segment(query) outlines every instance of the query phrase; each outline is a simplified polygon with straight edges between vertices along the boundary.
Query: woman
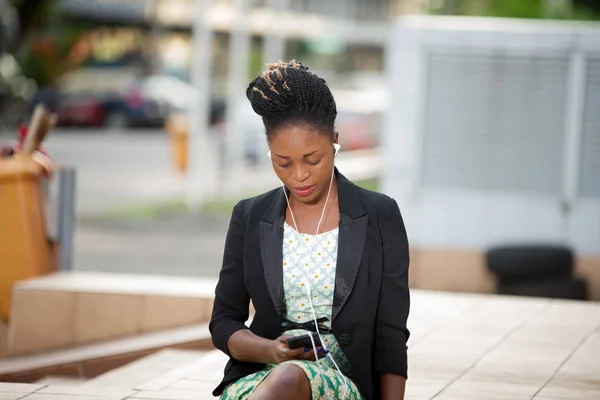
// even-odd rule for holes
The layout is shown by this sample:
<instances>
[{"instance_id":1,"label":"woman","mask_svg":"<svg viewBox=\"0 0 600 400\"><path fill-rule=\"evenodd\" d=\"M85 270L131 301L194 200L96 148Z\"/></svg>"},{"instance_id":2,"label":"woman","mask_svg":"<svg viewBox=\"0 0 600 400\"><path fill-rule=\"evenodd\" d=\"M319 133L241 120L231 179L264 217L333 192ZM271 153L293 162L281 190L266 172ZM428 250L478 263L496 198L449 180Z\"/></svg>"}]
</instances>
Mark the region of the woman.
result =
<instances>
[{"instance_id":1,"label":"woman","mask_svg":"<svg viewBox=\"0 0 600 400\"><path fill-rule=\"evenodd\" d=\"M215 346L230 357L223 381L212 393L225 399L394 399L403 399L407 372L407 341L409 334L406 325L409 309L408 267L409 257L407 236L397 203L389 197L357 187L335 169L334 159L339 147L334 125L337 113L334 99L325 81L297 62L272 64L248 86L247 95L254 110L264 121L273 169L284 186L259 196L239 202L234 209L226 240L223 264L216 290L210 329ZM291 349L286 339L314 331L313 344ZM249 330L245 323L248 319L250 299L256 310Z\"/></svg>"}]
</instances>

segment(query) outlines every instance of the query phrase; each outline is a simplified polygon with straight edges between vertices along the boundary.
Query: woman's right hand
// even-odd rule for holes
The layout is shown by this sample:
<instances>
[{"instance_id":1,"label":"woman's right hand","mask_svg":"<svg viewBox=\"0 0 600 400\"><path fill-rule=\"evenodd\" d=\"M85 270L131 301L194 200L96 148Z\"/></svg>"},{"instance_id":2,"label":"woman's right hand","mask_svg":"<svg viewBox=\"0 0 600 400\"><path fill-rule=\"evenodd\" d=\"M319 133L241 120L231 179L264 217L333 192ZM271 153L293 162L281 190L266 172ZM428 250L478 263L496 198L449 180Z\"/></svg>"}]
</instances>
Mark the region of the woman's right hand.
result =
<instances>
[{"instance_id":1,"label":"woman's right hand","mask_svg":"<svg viewBox=\"0 0 600 400\"><path fill-rule=\"evenodd\" d=\"M291 360L310 360L314 362L315 358L313 349L306 349L302 348L292 349L289 348L287 342L289 336L283 335L271 342L270 351L271 358L275 364L277 364ZM320 358L324 357L326 353L321 350L317 353Z\"/></svg>"},{"instance_id":2,"label":"woman's right hand","mask_svg":"<svg viewBox=\"0 0 600 400\"><path fill-rule=\"evenodd\" d=\"M303 348L293 349L289 349L287 342L289 336L283 335L276 339L271 342L270 351L270 355L272 359L274 364L279 364L286 361L299 359L302 354L303 356L304 352Z\"/></svg>"}]
</instances>

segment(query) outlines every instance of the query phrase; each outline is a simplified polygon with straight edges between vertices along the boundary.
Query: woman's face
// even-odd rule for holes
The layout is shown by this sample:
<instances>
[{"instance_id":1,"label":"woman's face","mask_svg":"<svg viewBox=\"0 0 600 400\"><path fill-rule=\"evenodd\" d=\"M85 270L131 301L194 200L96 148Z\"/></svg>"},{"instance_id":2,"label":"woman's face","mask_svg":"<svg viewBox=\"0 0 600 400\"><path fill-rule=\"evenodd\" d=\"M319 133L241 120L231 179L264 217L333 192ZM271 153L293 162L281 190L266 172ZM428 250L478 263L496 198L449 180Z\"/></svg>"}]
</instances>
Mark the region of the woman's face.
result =
<instances>
[{"instance_id":1,"label":"woman's face","mask_svg":"<svg viewBox=\"0 0 600 400\"><path fill-rule=\"evenodd\" d=\"M279 129L270 136L269 145L271 152L271 159L274 170L278 177L290 191L296 200L308 204L313 204L326 197L330 184L334 167L334 152L333 143L337 143L337 131L334 135L333 142L329 135L319 132L310 126L298 125L296 126L285 126Z\"/></svg>"}]
</instances>

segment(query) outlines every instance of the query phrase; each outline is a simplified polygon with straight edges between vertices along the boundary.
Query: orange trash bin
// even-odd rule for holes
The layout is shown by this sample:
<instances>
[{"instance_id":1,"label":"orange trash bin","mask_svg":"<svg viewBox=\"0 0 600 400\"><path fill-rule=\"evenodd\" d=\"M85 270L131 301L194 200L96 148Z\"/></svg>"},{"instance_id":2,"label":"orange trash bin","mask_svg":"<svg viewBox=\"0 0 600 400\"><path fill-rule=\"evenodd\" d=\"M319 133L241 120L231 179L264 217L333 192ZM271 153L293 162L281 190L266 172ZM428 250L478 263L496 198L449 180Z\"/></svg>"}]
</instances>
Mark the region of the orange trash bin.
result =
<instances>
[{"instance_id":1,"label":"orange trash bin","mask_svg":"<svg viewBox=\"0 0 600 400\"><path fill-rule=\"evenodd\" d=\"M13 284L18 281L50 273L56 270L52 245L47 236L46 217L46 202L43 184L47 170L30 155L24 154L17 154L10 158L0 159L0 319L7 321L9 316L10 302Z\"/></svg>"}]
</instances>

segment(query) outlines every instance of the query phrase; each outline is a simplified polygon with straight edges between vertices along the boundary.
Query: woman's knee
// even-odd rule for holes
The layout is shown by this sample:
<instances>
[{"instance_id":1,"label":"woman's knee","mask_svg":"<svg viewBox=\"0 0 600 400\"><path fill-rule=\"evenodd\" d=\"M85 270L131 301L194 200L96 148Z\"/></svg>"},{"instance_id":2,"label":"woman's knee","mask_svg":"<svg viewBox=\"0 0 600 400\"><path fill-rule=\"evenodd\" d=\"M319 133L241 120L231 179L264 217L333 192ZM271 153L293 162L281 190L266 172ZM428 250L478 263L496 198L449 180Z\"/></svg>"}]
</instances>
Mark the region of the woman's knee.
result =
<instances>
[{"instance_id":1,"label":"woman's knee","mask_svg":"<svg viewBox=\"0 0 600 400\"><path fill-rule=\"evenodd\" d=\"M264 398L259 394L268 394L268 398L279 399L283 398L292 399L300 399L309 400L311 397L310 384L306 375L303 369L293 364L285 364L277 367L262 384L258 387L256 391L260 398Z\"/></svg>"},{"instance_id":2,"label":"woman's knee","mask_svg":"<svg viewBox=\"0 0 600 400\"><path fill-rule=\"evenodd\" d=\"M285 364L278 367L272 372L273 378L277 383L277 385L289 390L289 388L299 389L303 388L309 390L310 388L309 382L307 377L303 369L296 365L292 364Z\"/></svg>"}]
</instances>

